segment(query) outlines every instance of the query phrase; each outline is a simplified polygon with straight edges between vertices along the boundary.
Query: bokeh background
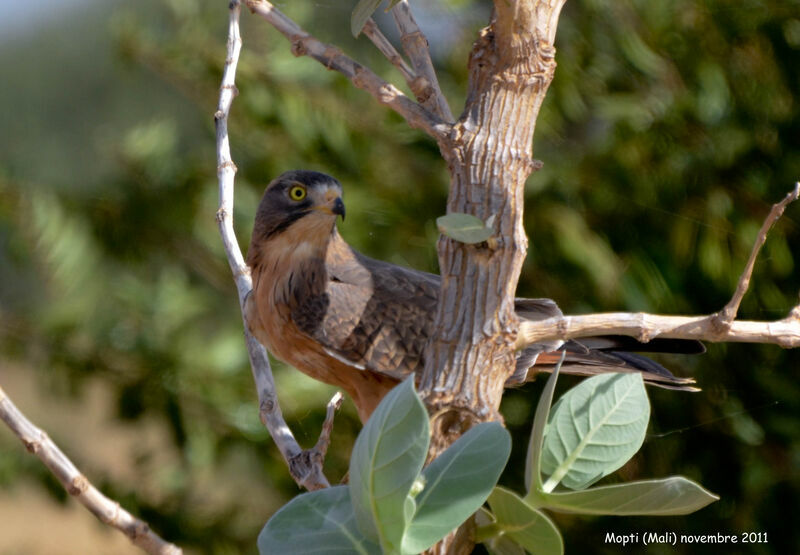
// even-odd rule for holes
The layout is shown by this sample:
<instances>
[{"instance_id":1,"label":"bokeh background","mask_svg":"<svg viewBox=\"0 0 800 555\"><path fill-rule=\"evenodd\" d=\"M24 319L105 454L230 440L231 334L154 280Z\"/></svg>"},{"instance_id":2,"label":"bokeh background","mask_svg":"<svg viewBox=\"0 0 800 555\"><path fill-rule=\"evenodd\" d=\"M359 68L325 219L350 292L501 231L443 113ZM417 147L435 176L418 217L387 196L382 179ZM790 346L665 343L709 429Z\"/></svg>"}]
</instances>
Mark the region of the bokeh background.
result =
<instances>
[{"instance_id":1,"label":"bokeh background","mask_svg":"<svg viewBox=\"0 0 800 555\"><path fill-rule=\"evenodd\" d=\"M217 199L213 119L225 50L228 2L192 0L123 2L53 1L39 5L0 1L0 383L21 409L49 432L94 483L171 540L196 553L255 553L255 537L270 514L298 492L258 416L234 289L214 221ZM704 314L718 309L729 299L764 215L800 176L800 3L796 0L585 0L567 2L558 30L558 70L538 122L533 153L545 166L527 181L525 221L531 243L518 294L553 298L569 313L617 310ZM244 45L230 127L237 178L235 224L243 250L247 248L254 210L266 182L285 169L310 168L333 174L345 184L348 219L339 229L352 244L370 256L436 272L434 219L444 212L448 176L435 144L339 76L308 59L292 57L283 38L245 11L243 18ZM774 345L710 345L703 356L659 359L681 375L693 375L704 390L696 395L649 389L654 414L643 450L608 482L683 474L720 495L722 500L691 516L668 518L596 518L556 515L569 553L614 553L621 549L604 544L605 532L766 533L769 543L737 546L739 553L790 553L800 546L794 513L800 499L800 355ZM0 430L0 553L126 553L134 550L75 503L9 432ZM799 301L800 207L792 206L770 235L740 314L745 319L780 320ZM430 39L444 88L456 114L463 105L468 50L489 12L488 1L453 0L413 4ZM348 35L351 2L318 0L277 3L292 17L397 83L400 79L365 40ZM331 390L276 362L274 368L285 415L302 444L314 444ZM502 407L516 444L502 483L521 491L527 435L542 382L508 393ZM343 477L359 422L349 401L337 417L326 469L333 481ZM716 552L718 547L650 547L652 553ZM576 382L563 378L560 391Z\"/></svg>"}]
</instances>

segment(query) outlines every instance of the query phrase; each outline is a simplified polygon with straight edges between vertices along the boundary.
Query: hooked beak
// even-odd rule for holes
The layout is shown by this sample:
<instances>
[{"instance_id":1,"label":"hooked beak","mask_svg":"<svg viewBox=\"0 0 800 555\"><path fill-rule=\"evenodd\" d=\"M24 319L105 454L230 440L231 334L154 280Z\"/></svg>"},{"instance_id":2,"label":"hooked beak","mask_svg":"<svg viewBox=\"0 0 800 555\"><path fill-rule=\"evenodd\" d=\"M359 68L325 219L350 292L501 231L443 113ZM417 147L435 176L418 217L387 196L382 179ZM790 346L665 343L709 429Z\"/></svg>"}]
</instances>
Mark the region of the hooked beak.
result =
<instances>
[{"instance_id":1,"label":"hooked beak","mask_svg":"<svg viewBox=\"0 0 800 555\"><path fill-rule=\"evenodd\" d=\"M325 195L325 204L314 207L314 209L330 215L337 215L342 217L343 221L345 217L345 206L338 192L330 188Z\"/></svg>"},{"instance_id":2,"label":"hooked beak","mask_svg":"<svg viewBox=\"0 0 800 555\"><path fill-rule=\"evenodd\" d=\"M331 210L333 214L341 216L344 222L345 216L345 206L341 198L337 196L333 202Z\"/></svg>"}]
</instances>

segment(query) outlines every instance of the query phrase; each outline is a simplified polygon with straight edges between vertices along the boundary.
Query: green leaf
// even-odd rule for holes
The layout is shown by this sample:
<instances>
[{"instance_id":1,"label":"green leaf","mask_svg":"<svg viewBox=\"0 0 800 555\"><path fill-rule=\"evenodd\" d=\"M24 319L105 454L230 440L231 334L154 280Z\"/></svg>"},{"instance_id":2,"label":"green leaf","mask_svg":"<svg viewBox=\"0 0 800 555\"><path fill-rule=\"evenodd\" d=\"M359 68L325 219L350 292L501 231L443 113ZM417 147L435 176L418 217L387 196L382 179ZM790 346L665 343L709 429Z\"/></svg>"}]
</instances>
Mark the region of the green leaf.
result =
<instances>
[{"instance_id":1,"label":"green leaf","mask_svg":"<svg viewBox=\"0 0 800 555\"><path fill-rule=\"evenodd\" d=\"M325 552L329 553L338 552L357 553L365 555L378 552L380 548L362 535L357 526L347 486L336 486L297 496L271 517L258 536L257 544L260 554L291 553L297 555Z\"/></svg>"},{"instance_id":2,"label":"green leaf","mask_svg":"<svg viewBox=\"0 0 800 555\"><path fill-rule=\"evenodd\" d=\"M379 543L385 552L399 551L404 533L415 507L407 501L411 489L423 466L429 443L429 423L427 411L414 390L414 381L413 376L396 387L385 396L359 434L352 452L350 466L350 489L353 506L359 528L366 537Z\"/></svg>"},{"instance_id":3,"label":"green leaf","mask_svg":"<svg viewBox=\"0 0 800 555\"><path fill-rule=\"evenodd\" d=\"M547 516L526 504L516 493L501 487L496 487L487 499L496 520L495 524L501 529L504 535L510 538L527 550L538 555L563 554L564 550L562 537L556 526Z\"/></svg>"},{"instance_id":4,"label":"green leaf","mask_svg":"<svg viewBox=\"0 0 800 555\"><path fill-rule=\"evenodd\" d=\"M492 555L526 555L526 550L509 537L504 535L488 539L483 543L487 550Z\"/></svg>"},{"instance_id":5,"label":"green leaf","mask_svg":"<svg viewBox=\"0 0 800 555\"><path fill-rule=\"evenodd\" d=\"M48 285L54 288L53 293L62 299L61 304L75 296L81 300L69 302L84 313L87 308L88 291L94 291L98 280L105 280L98 275L101 270L101 249L86 222L64 206L55 195L33 189L26 194L29 202L24 205L29 208L23 216L36 242L38 258L45 265L42 269L48 275Z\"/></svg>"},{"instance_id":6,"label":"green leaf","mask_svg":"<svg viewBox=\"0 0 800 555\"><path fill-rule=\"evenodd\" d=\"M586 281L592 281L597 292L604 296L613 295L619 288L621 269L624 265L618 256L610 246L608 240L587 224L583 216L576 210L566 207L553 207L545 217L553 227L553 236L560 255L583 270ZM632 105L630 99L626 99L625 107Z\"/></svg>"},{"instance_id":7,"label":"green leaf","mask_svg":"<svg viewBox=\"0 0 800 555\"><path fill-rule=\"evenodd\" d=\"M542 488L549 493L559 482L571 489L583 489L619 468L635 454L643 442L650 413L650 407L641 375L637 373L616 373L595 376L585 380L565 394L553 409L545 435L541 459L542 471L550 476Z\"/></svg>"},{"instance_id":8,"label":"green leaf","mask_svg":"<svg viewBox=\"0 0 800 555\"><path fill-rule=\"evenodd\" d=\"M663 72L667 63L652 49L646 43L633 29L620 32L617 38L624 56L638 69L649 76L655 76Z\"/></svg>"},{"instance_id":9,"label":"green leaf","mask_svg":"<svg viewBox=\"0 0 800 555\"><path fill-rule=\"evenodd\" d=\"M358 37L367 21L377 9L383 0L360 0L354 9L351 16L351 31L354 37Z\"/></svg>"},{"instance_id":10,"label":"green leaf","mask_svg":"<svg viewBox=\"0 0 800 555\"><path fill-rule=\"evenodd\" d=\"M511 448L510 435L501 424L495 422L481 423L470 429L429 465L423 473L426 485L422 492L416 497L417 509L403 539L403 553L418 553L427 549L463 522L483 504L493 489L508 459Z\"/></svg>"},{"instance_id":11,"label":"green leaf","mask_svg":"<svg viewBox=\"0 0 800 555\"><path fill-rule=\"evenodd\" d=\"M503 534L503 532L496 524L496 520L492 514L483 506L475 515L475 521L477 525L476 536L476 543L482 543L491 555L525 555L526 553L524 549L510 538Z\"/></svg>"},{"instance_id":12,"label":"green leaf","mask_svg":"<svg viewBox=\"0 0 800 555\"><path fill-rule=\"evenodd\" d=\"M682 515L694 512L719 499L719 497L711 493L695 482L680 476L662 479L648 480L592 488L583 491L551 493L538 492L536 496L538 505L556 511L586 514L609 515Z\"/></svg>"},{"instance_id":13,"label":"green leaf","mask_svg":"<svg viewBox=\"0 0 800 555\"><path fill-rule=\"evenodd\" d=\"M489 227L480 219L472 215L461 213L451 213L437 218L436 222L438 230L445 235L460 242L470 244L479 243L487 240L492 235L493 230Z\"/></svg>"},{"instance_id":14,"label":"green leaf","mask_svg":"<svg viewBox=\"0 0 800 555\"><path fill-rule=\"evenodd\" d=\"M561 359L555 367L542 392L536 410L526 459L525 482L526 490L530 491L535 490L540 491L543 487L540 468L541 462L541 455L545 429L559 372L566 353L562 353Z\"/></svg>"}]
</instances>

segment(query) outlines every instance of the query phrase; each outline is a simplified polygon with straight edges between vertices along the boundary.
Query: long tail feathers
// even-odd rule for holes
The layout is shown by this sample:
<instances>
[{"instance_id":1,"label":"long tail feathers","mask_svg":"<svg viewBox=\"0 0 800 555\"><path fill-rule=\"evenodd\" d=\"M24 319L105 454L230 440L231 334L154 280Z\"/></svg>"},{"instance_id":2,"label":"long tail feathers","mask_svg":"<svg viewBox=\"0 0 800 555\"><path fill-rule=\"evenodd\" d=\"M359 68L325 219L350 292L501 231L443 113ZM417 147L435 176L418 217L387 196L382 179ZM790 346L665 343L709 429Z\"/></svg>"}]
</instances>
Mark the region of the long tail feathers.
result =
<instances>
[{"instance_id":1,"label":"long tail feathers","mask_svg":"<svg viewBox=\"0 0 800 555\"><path fill-rule=\"evenodd\" d=\"M643 344L630 337L620 336L604 336L598 337L567 341L557 350L553 350L551 345L531 346L518 353L516 372L506 381L506 386L518 385L534 379L539 372L551 372L561 358L562 351L566 351L566 356L560 372L564 373L589 376L609 372L640 372L646 383L663 388L687 391L698 391L692 378L677 377L661 365L648 358L628 351L651 352L665 352L685 354L698 354L704 352L706 348L700 342L683 340L659 339Z\"/></svg>"}]
</instances>

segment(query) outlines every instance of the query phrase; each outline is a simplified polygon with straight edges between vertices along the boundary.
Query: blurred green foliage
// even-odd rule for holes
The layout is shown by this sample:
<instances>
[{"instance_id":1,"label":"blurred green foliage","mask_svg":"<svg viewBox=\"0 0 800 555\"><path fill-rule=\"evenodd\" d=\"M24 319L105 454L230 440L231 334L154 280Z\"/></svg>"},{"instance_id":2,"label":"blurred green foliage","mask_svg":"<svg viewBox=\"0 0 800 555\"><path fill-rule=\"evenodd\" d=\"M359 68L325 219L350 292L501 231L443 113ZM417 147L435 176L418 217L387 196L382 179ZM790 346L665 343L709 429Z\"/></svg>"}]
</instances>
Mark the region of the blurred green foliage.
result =
<instances>
[{"instance_id":1,"label":"blurred green foliage","mask_svg":"<svg viewBox=\"0 0 800 555\"><path fill-rule=\"evenodd\" d=\"M214 222L217 199L213 124L227 29L227 3L190 0L119 5L98 3L21 39L0 43L0 67L10 78L0 90L3 109L0 139L0 364L19 361L35 372L43 394L73 399L78 412L85 385L99 379L114 398L118 418L135 426L152 419L168 430L173 456L153 474L144 472L153 453L131 455L131 464L142 471L138 485L98 476L98 484L172 540L202 553L254 552L256 535L272 512L298 492L260 422L242 339L235 293ZM721 308L729 297L764 215L800 176L800 2L794 1L587 0L566 3L557 38L558 70L538 122L533 154L545 164L528 182L526 224L531 243L518 294L554 298L566 312L637 310L671 313L707 313ZM349 218L340 230L351 243L371 256L435 272L436 217L444 213L448 176L434 144L333 72L306 58L293 58L283 38L246 12L242 14L244 44L230 126L237 180L235 225L244 250L259 195L270 178L287 169L309 167L335 175L345 184ZM656 529L696 533L768 532L769 544L741 546L744 553L792 552L800 538L786 511L800 500L800 392L797 353L762 345L710 345L706 356L663 359L677 374L695 375L704 392L693 395L650 389L654 417L642 451L611 480L684 474L723 498L690 518L596 518L556 515L569 553L614 551L602 543L607 531L626 533ZM418 19L428 32L446 93L456 114L464 101L468 47L489 13L487 2L462 0L419 6ZM794 206L771 233L740 314L748 319L780 319L797 303L800 228ZM364 37L354 40L348 26L352 5L326 1L288 3L278 6L325 41L333 42L396 83L400 80ZM283 409L301 443L314 443L331 390L278 363L275 367ZM508 393L502 408L516 442L503 482L516 490L523 480L525 444L540 383ZM343 475L359 423L351 404L337 418L327 469L333 481ZM0 450L0 488L26 472L44 476L17 446Z\"/></svg>"}]
</instances>

